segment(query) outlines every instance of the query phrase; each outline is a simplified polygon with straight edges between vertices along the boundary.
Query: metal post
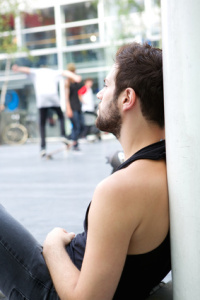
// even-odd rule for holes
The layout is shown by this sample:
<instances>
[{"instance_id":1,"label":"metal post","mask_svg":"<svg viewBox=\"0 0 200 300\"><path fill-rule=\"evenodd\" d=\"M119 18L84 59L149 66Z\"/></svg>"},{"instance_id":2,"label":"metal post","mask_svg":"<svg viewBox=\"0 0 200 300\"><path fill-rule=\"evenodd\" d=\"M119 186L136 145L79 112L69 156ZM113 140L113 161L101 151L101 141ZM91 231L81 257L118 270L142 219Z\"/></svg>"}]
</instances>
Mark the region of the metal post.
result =
<instances>
[{"instance_id":1,"label":"metal post","mask_svg":"<svg viewBox=\"0 0 200 300\"><path fill-rule=\"evenodd\" d=\"M162 26L164 73L166 136L168 181L169 188L170 204L171 233L172 253L172 267L173 289L174 300L200 300L200 132L200 99L199 95L200 85L200 40L199 36L200 20L200 0L162 0Z\"/></svg>"}]
</instances>

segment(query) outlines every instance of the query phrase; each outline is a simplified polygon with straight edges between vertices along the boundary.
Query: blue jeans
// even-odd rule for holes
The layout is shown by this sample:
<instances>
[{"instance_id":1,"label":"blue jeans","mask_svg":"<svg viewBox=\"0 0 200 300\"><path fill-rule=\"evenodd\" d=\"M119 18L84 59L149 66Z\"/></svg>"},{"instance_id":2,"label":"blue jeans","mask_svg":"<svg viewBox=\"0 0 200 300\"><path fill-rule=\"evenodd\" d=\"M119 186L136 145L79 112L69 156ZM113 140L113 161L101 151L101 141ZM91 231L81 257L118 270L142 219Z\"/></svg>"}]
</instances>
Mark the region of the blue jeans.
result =
<instances>
[{"instance_id":1,"label":"blue jeans","mask_svg":"<svg viewBox=\"0 0 200 300\"><path fill-rule=\"evenodd\" d=\"M40 126L41 145L41 149L45 149L46 147L46 132L45 127L48 115L49 108L50 109L54 111L55 111L59 119L60 123L60 133L62 137L64 137L66 136L65 129L65 119L62 111L60 107L55 107L55 106L53 107L45 107L39 108Z\"/></svg>"},{"instance_id":2,"label":"blue jeans","mask_svg":"<svg viewBox=\"0 0 200 300\"><path fill-rule=\"evenodd\" d=\"M0 290L11 300L58 300L59 298L55 290L47 267L42 254L42 247L26 229L7 213L3 206L0 203Z\"/></svg>"},{"instance_id":3,"label":"blue jeans","mask_svg":"<svg viewBox=\"0 0 200 300\"><path fill-rule=\"evenodd\" d=\"M78 139L80 134L84 127L84 120L83 115L81 111L80 112L78 111L73 111L73 116L70 120L73 126L71 134L71 139L76 142L77 142Z\"/></svg>"}]
</instances>

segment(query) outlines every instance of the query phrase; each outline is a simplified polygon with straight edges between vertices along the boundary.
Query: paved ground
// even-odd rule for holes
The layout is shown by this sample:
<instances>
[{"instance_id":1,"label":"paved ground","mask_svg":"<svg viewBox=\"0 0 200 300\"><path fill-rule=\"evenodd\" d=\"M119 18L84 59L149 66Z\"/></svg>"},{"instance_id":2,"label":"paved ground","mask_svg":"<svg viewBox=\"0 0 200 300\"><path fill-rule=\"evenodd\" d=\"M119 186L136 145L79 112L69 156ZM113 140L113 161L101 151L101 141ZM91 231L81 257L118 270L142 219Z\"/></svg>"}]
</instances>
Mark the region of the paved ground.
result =
<instances>
[{"instance_id":1,"label":"paved ground","mask_svg":"<svg viewBox=\"0 0 200 300\"><path fill-rule=\"evenodd\" d=\"M56 226L64 227L68 230L77 233L83 231L82 227L85 211L89 202L92 198L93 192L95 187L99 182L110 174L112 169L110 165L106 163L106 157L122 148L116 139L112 138L98 142L81 144L81 153L75 153L72 151L64 151L56 154L53 160L41 159L39 155L39 148L38 144L26 144L22 146L12 146L0 145L0 180L1 202L11 214L25 226L35 236L38 241L42 243L47 233ZM48 142L48 150L51 151L64 146L58 142Z\"/></svg>"},{"instance_id":2,"label":"paved ground","mask_svg":"<svg viewBox=\"0 0 200 300\"><path fill-rule=\"evenodd\" d=\"M110 165L106 163L106 157L117 150L121 149L120 145L115 139L111 139L93 143L81 144L81 152L77 153L72 151L64 151L55 155L53 160L40 159L38 144L26 144L22 146L0 146L0 180L1 202L11 214L27 227L38 240L42 243L47 233L55 226L61 226L77 233L82 231L82 225L84 214L88 204L92 197L95 186L104 178L109 175L112 169ZM48 142L48 151L64 147L62 143Z\"/></svg>"}]
</instances>

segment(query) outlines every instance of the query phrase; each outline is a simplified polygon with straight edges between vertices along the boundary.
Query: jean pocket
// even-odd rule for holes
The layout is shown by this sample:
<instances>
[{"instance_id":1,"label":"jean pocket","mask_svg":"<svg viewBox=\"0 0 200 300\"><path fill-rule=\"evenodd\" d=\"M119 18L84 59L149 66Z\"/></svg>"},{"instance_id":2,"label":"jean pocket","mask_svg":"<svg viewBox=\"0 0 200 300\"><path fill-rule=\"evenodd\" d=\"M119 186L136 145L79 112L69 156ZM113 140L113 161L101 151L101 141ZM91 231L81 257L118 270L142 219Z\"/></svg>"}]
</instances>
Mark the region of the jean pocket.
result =
<instances>
[{"instance_id":1,"label":"jean pocket","mask_svg":"<svg viewBox=\"0 0 200 300\"><path fill-rule=\"evenodd\" d=\"M16 289L13 289L10 295L9 300L30 300L28 298L24 296L21 292Z\"/></svg>"}]
</instances>

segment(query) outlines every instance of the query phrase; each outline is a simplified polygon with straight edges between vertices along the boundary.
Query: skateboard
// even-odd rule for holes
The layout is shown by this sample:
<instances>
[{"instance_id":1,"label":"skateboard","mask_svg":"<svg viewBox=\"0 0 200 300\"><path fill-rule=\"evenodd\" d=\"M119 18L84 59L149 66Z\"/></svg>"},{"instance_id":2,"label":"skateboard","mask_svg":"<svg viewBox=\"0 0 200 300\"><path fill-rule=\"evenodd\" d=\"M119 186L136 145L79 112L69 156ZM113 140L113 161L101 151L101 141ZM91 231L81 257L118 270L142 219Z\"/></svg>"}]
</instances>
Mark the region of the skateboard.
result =
<instances>
[{"instance_id":1,"label":"skateboard","mask_svg":"<svg viewBox=\"0 0 200 300\"><path fill-rule=\"evenodd\" d=\"M46 154L45 157L48 161L49 160L53 159L53 156L58 153L69 150L70 149L70 145L69 144L65 144L65 146L58 148Z\"/></svg>"}]
</instances>

